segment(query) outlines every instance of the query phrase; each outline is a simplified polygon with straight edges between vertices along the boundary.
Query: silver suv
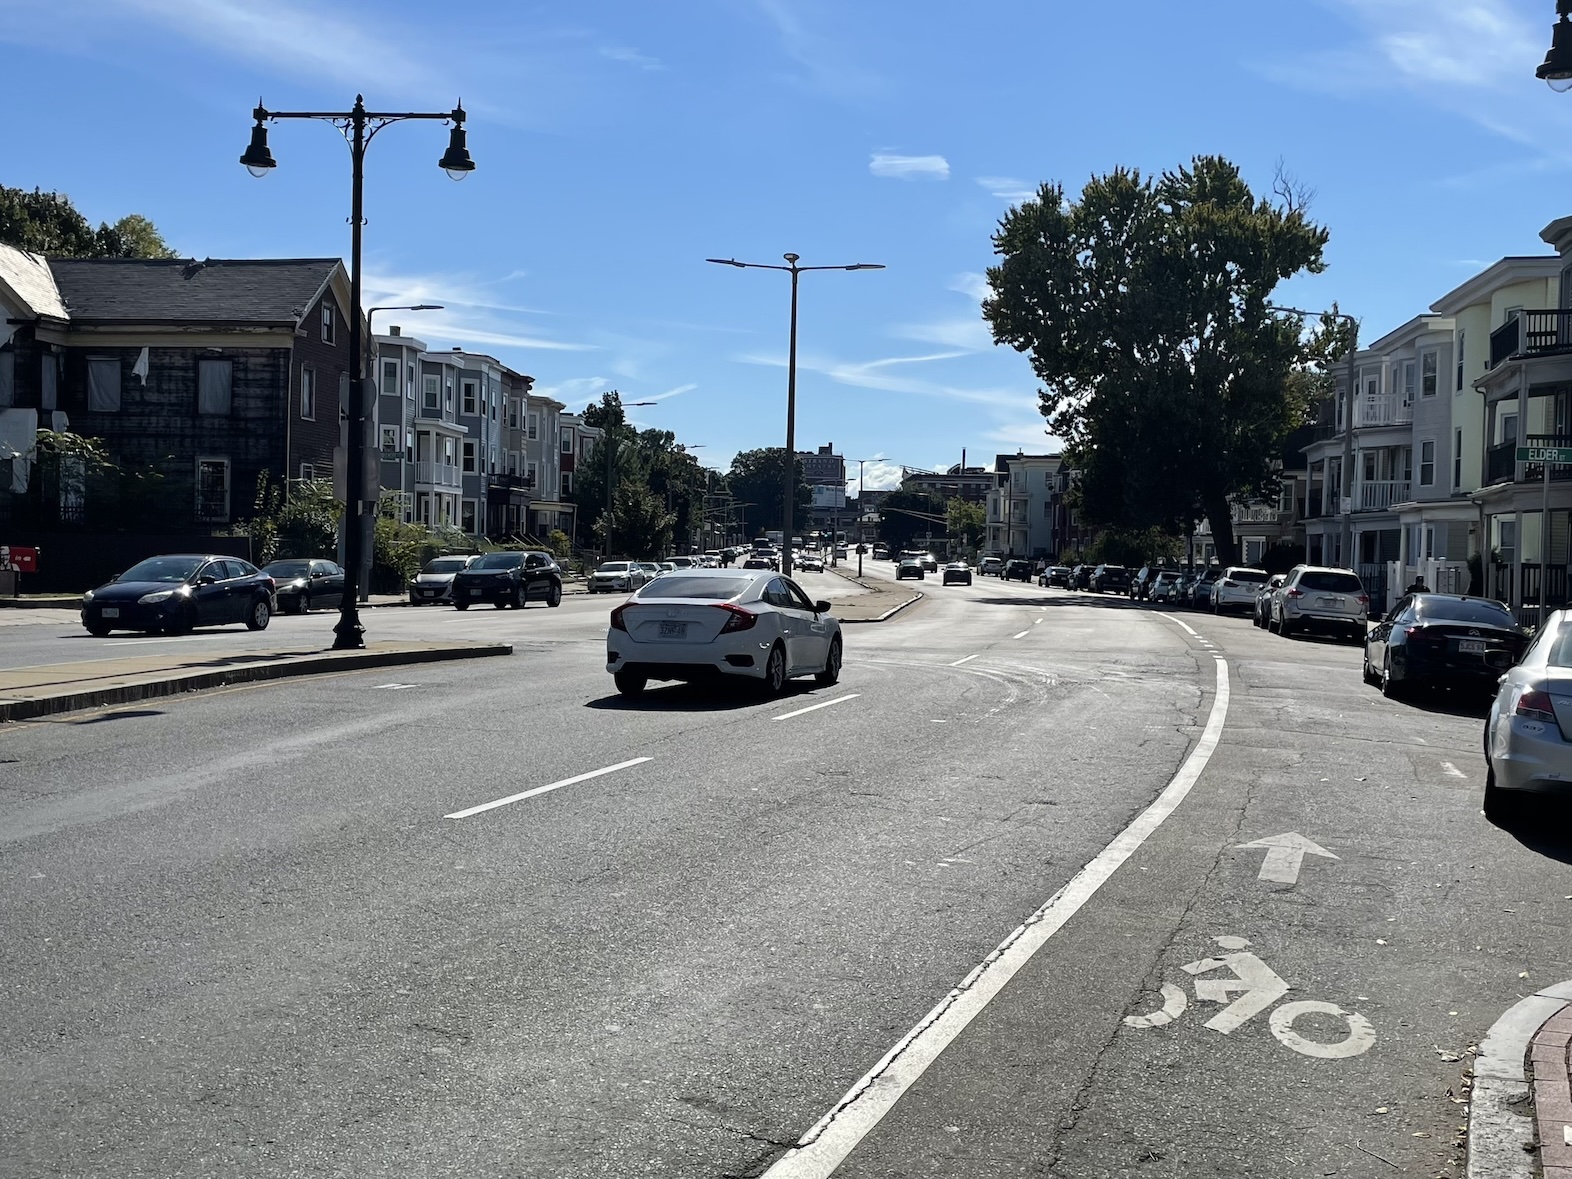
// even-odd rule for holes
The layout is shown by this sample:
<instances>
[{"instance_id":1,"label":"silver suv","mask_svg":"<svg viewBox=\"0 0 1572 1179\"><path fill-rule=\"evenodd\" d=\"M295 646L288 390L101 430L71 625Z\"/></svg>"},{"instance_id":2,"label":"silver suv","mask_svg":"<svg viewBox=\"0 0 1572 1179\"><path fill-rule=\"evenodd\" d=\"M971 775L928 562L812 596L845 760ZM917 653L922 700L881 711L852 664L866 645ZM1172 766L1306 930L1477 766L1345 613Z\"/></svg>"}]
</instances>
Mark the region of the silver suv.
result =
<instances>
[{"instance_id":1,"label":"silver suv","mask_svg":"<svg viewBox=\"0 0 1572 1179\"><path fill-rule=\"evenodd\" d=\"M1321 630L1342 634L1362 643L1368 631L1368 596L1357 574L1347 569L1301 565L1291 570L1282 585L1274 592L1270 608L1268 628L1286 637L1301 630Z\"/></svg>"}]
</instances>

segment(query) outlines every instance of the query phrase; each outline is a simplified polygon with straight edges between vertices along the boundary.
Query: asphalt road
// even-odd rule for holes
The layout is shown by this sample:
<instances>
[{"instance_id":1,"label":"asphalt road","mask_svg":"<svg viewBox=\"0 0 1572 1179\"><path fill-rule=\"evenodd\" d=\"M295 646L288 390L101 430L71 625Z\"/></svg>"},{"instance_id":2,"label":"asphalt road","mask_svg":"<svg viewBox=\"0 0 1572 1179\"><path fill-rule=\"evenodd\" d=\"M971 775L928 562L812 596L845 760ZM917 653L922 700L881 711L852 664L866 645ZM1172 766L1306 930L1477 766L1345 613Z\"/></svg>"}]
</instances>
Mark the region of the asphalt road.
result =
<instances>
[{"instance_id":1,"label":"asphalt road","mask_svg":"<svg viewBox=\"0 0 1572 1179\"><path fill-rule=\"evenodd\" d=\"M1511 831L1481 818L1480 722L1474 702L1391 703L1359 683L1357 647L1267 635L1241 619L1164 611L990 579L947 589L928 579L926 600L889 623L848 628L846 672L833 690L797 685L784 701L671 687L622 701L602 668L605 601L443 619L521 643L515 658L268 684L4 728L0 751L0 1173L22 1175L742 1176L1228 1176L1456 1174L1467 1049L1518 996L1571 975L1572 870L1563 809L1538 809ZM1289 882L1286 850L1238 846L1293 832L1318 844ZM436 612L384 609L389 628ZM443 816L564 783L461 819Z\"/></svg>"}]
</instances>

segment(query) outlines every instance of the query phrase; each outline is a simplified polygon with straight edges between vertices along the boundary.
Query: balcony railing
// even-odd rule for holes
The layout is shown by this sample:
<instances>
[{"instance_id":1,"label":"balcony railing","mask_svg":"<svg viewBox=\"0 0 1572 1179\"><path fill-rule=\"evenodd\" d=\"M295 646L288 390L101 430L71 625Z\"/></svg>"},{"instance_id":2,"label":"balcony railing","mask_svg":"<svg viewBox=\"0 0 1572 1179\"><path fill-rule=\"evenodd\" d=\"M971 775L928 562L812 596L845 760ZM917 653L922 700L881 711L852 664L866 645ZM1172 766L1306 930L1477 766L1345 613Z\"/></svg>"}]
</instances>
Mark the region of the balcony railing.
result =
<instances>
[{"instance_id":1,"label":"balcony railing","mask_svg":"<svg viewBox=\"0 0 1572 1179\"><path fill-rule=\"evenodd\" d=\"M1539 463L1519 465L1516 459L1518 446L1572 448L1572 437L1541 435L1528 435L1523 442L1511 441L1489 447L1486 453L1486 485L1512 481L1539 482L1544 479L1544 465ZM1552 481L1572 480L1572 464L1551 464L1550 477Z\"/></svg>"},{"instance_id":2,"label":"balcony railing","mask_svg":"<svg viewBox=\"0 0 1572 1179\"><path fill-rule=\"evenodd\" d=\"M1524 310L1493 331L1490 337L1490 364L1493 368L1512 356L1530 356L1572 352L1572 310L1558 309Z\"/></svg>"},{"instance_id":3,"label":"balcony railing","mask_svg":"<svg viewBox=\"0 0 1572 1179\"><path fill-rule=\"evenodd\" d=\"M1394 504L1406 502L1410 499L1411 482L1407 480L1374 480L1359 482L1356 487L1356 509L1362 511L1380 511L1390 509Z\"/></svg>"},{"instance_id":4,"label":"balcony railing","mask_svg":"<svg viewBox=\"0 0 1572 1179\"><path fill-rule=\"evenodd\" d=\"M1489 447L1486 453L1486 485L1512 481L1516 474L1515 450L1517 445L1515 441Z\"/></svg>"},{"instance_id":5,"label":"balcony railing","mask_svg":"<svg viewBox=\"0 0 1572 1179\"><path fill-rule=\"evenodd\" d=\"M461 473L456 465L426 461L417 461L415 479L417 483L442 487L461 487Z\"/></svg>"},{"instance_id":6,"label":"balcony railing","mask_svg":"<svg viewBox=\"0 0 1572 1179\"><path fill-rule=\"evenodd\" d=\"M1413 404L1392 394L1373 397L1361 397L1355 404L1355 427L1360 428L1410 424L1413 420Z\"/></svg>"},{"instance_id":7,"label":"balcony railing","mask_svg":"<svg viewBox=\"0 0 1572 1179\"><path fill-rule=\"evenodd\" d=\"M1232 515L1233 522L1237 524L1279 523L1284 514L1276 505L1248 505L1246 506L1235 506Z\"/></svg>"}]
</instances>

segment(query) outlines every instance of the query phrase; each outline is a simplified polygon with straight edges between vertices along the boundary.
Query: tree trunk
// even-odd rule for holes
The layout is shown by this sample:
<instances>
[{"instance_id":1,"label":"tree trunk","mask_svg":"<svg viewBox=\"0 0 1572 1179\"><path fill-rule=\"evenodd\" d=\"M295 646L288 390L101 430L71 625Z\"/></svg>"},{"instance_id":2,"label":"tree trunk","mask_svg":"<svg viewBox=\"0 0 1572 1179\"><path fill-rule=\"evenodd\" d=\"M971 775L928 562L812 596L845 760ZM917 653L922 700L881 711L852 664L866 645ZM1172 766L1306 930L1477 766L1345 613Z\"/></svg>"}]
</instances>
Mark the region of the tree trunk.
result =
<instances>
[{"instance_id":1,"label":"tree trunk","mask_svg":"<svg viewBox=\"0 0 1572 1179\"><path fill-rule=\"evenodd\" d=\"M1217 562L1222 566L1237 564L1238 558L1231 516L1231 506L1225 496L1214 500L1209 498L1206 504L1206 514L1214 540Z\"/></svg>"}]
</instances>

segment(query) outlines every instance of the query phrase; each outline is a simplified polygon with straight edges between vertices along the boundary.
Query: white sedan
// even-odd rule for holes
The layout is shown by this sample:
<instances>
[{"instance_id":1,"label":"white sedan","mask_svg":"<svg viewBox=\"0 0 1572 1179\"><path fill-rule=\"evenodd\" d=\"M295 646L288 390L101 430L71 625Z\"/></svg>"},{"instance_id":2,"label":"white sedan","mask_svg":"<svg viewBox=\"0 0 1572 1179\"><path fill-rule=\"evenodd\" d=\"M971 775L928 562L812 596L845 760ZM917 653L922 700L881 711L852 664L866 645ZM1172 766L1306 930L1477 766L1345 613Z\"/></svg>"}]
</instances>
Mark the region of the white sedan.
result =
<instances>
[{"instance_id":1,"label":"white sedan","mask_svg":"<svg viewBox=\"0 0 1572 1179\"><path fill-rule=\"evenodd\" d=\"M663 575L612 611L607 638L607 667L622 695L638 695L650 680L696 681L735 676L759 680L770 695L781 694L790 678L811 675L821 687L838 682L843 650L840 623L831 615L828 601L812 601L793 580L768 570L689 569Z\"/></svg>"}]
</instances>

